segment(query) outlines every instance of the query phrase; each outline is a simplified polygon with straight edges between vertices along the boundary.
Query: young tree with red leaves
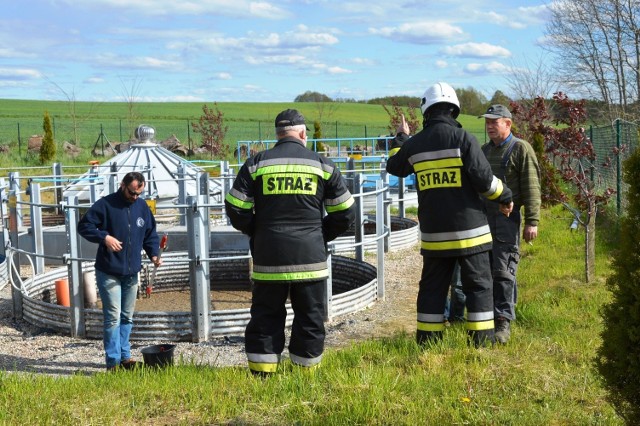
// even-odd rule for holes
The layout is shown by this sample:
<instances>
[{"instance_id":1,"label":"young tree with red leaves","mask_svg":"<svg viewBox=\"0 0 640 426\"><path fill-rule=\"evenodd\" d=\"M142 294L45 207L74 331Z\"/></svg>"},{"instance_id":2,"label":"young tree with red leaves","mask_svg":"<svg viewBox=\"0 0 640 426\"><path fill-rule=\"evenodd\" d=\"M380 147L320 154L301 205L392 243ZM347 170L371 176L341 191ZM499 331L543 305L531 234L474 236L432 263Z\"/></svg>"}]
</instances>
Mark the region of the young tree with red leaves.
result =
<instances>
[{"instance_id":1,"label":"young tree with red leaves","mask_svg":"<svg viewBox=\"0 0 640 426\"><path fill-rule=\"evenodd\" d=\"M537 152L541 164L543 200L550 202L562 202L565 206L570 207L568 203L569 197L560 190L558 176L574 189L573 200L579 213L575 217L585 230L585 279L587 283L593 279L595 266L595 221L598 208L606 204L616 191L611 188L599 189L597 184L601 177L595 171L595 165L598 159L592 143L587 136L583 127L587 120L585 100L573 101L564 93L558 92L552 96L558 111L550 125L551 118L544 99L539 96L528 109L517 103L510 104L521 134L528 140L532 140L534 145L542 143L545 152ZM603 160L601 165L606 168L611 161L610 157ZM618 155L617 150L611 155Z\"/></svg>"}]
</instances>

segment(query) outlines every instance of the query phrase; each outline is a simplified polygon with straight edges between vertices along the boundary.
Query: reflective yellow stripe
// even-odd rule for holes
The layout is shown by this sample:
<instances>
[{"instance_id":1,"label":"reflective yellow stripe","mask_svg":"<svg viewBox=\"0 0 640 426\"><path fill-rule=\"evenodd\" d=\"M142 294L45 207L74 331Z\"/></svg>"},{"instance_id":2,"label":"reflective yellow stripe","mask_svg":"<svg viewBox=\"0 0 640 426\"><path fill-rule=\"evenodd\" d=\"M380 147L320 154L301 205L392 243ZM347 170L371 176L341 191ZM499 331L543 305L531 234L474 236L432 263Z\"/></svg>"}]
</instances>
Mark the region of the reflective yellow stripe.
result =
<instances>
[{"instance_id":1,"label":"reflective yellow stripe","mask_svg":"<svg viewBox=\"0 0 640 426\"><path fill-rule=\"evenodd\" d=\"M473 331L488 330L493 329L495 328L494 324L494 320L492 319L493 320L483 321L474 322L466 321L465 324L465 328L468 330Z\"/></svg>"},{"instance_id":2,"label":"reflective yellow stripe","mask_svg":"<svg viewBox=\"0 0 640 426\"><path fill-rule=\"evenodd\" d=\"M266 281L291 281L300 280L321 279L329 277L328 269L324 269L322 270L314 271L292 272L279 272L275 273L259 272L252 271L252 278L257 280Z\"/></svg>"},{"instance_id":3,"label":"reflective yellow stripe","mask_svg":"<svg viewBox=\"0 0 640 426\"><path fill-rule=\"evenodd\" d=\"M251 210L253 207L253 203L251 202L243 201L232 195L230 194L232 193L227 193L226 197L225 195L225 200L231 204L239 208L247 210Z\"/></svg>"},{"instance_id":4,"label":"reflective yellow stripe","mask_svg":"<svg viewBox=\"0 0 640 426\"><path fill-rule=\"evenodd\" d=\"M503 184L501 180L494 176L493 178L492 187L490 190L484 193L487 199L492 200L499 198L503 191Z\"/></svg>"},{"instance_id":5,"label":"reflective yellow stripe","mask_svg":"<svg viewBox=\"0 0 640 426\"><path fill-rule=\"evenodd\" d=\"M278 364L276 363L261 363L248 361L248 365L250 370L260 372L275 373L277 370Z\"/></svg>"},{"instance_id":6,"label":"reflective yellow stripe","mask_svg":"<svg viewBox=\"0 0 640 426\"><path fill-rule=\"evenodd\" d=\"M354 203L354 199L355 198L351 197L346 201L337 205L329 205L325 206L327 213L331 213L346 210L350 208Z\"/></svg>"},{"instance_id":7,"label":"reflective yellow stripe","mask_svg":"<svg viewBox=\"0 0 640 426\"><path fill-rule=\"evenodd\" d=\"M396 147L398 148L393 148L388 151L388 153L389 157L390 157L396 154L400 149L400 147Z\"/></svg>"},{"instance_id":8,"label":"reflective yellow stripe","mask_svg":"<svg viewBox=\"0 0 640 426\"><path fill-rule=\"evenodd\" d=\"M457 168L462 167L463 163L461 158L447 158L445 159L434 160L428 161L424 161L416 163L413 166L415 172L417 172L432 169L450 168L453 167Z\"/></svg>"},{"instance_id":9,"label":"reflective yellow stripe","mask_svg":"<svg viewBox=\"0 0 640 426\"><path fill-rule=\"evenodd\" d=\"M450 241L433 242L427 241L421 241L421 248L427 250L446 250L463 249L478 246L483 244L492 242L492 238L490 233L478 237L460 240Z\"/></svg>"},{"instance_id":10,"label":"reflective yellow stripe","mask_svg":"<svg viewBox=\"0 0 640 426\"><path fill-rule=\"evenodd\" d=\"M417 329L420 331L426 331L430 332L439 331L444 331L445 327L444 323L426 323L417 321Z\"/></svg>"},{"instance_id":11,"label":"reflective yellow stripe","mask_svg":"<svg viewBox=\"0 0 640 426\"><path fill-rule=\"evenodd\" d=\"M331 177L332 174L319 168L306 165L296 164L284 164L282 165L278 165L264 166L257 168L255 172L251 173L251 175L254 180L259 176L278 173L293 173L310 174L315 175L327 180Z\"/></svg>"}]
</instances>

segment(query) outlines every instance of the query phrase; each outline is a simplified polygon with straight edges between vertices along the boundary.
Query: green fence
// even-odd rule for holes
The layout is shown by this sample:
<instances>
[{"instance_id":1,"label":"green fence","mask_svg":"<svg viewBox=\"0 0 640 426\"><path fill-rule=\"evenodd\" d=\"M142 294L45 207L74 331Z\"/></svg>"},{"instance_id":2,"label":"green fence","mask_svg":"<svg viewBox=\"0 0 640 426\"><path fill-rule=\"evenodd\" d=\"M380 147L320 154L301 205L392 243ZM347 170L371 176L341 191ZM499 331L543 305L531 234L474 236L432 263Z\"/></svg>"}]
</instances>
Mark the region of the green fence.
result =
<instances>
[{"instance_id":1,"label":"green fence","mask_svg":"<svg viewBox=\"0 0 640 426\"><path fill-rule=\"evenodd\" d=\"M200 135L192 131L191 120L183 119L161 119L145 118L133 125L124 120L82 120L74 124L71 120L53 117L54 140L60 145L64 140L75 143L82 148L92 149L102 135L115 144L130 140L134 129L140 124L148 124L156 129L156 140L161 141L167 139L173 135L184 145L191 149L201 145ZM26 152L29 138L33 135L42 135L42 119L22 119L14 121L10 119L2 119L0 123L0 144L17 148L21 152ZM224 140L229 146L235 147L238 140L248 140L257 141L275 139L273 121L266 122L254 121L227 121L228 131ZM334 121L322 123L322 137L330 138L372 137L389 133L383 123L379 125L372 125ZM312 128L309 137L314 133Z\"/></svg>"},{"instance_id":2,"label":"green fence","mask_svg":"<svg viewBox=\"0 0 640 426\"><path fill-rule=\"evenodd\" d=\"M635 123L624 122L618 119L609 126L590 127L589 136L596 152L596 161L593 165L593 178L599 190L610 188L616 189L616 208L619 215L626 209L626 199L627 185L622 182L623 161L638 147L638 127ZM604 165L608 159L612 159L609 166ZM585 165L588 170L591 165ZM614 154L619 151L619 155Z\"/></svg>"}]
</instances>

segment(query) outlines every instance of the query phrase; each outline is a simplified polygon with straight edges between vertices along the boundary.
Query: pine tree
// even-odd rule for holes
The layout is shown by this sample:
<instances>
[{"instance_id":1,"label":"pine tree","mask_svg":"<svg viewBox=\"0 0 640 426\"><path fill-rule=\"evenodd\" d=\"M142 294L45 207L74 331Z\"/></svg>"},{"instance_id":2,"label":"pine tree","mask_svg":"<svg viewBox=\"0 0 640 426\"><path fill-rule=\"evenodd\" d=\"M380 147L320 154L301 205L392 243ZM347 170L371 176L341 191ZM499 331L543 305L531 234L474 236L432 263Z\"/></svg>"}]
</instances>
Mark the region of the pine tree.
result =
<instances>
[{"instance_id":1,"label":"pine tree","mask_svg":"<svg viewBox=\"0 0 640 426\"><path fill-rule=\"evenodd\" d=\"M45 164L51 161L55 157L56 153L56 147L54 142L53 135L51 119L49 113L45 110L43 122L43 126L44 134L40 150L39 157L41 163Z\"/></svg>"}]
</instances>

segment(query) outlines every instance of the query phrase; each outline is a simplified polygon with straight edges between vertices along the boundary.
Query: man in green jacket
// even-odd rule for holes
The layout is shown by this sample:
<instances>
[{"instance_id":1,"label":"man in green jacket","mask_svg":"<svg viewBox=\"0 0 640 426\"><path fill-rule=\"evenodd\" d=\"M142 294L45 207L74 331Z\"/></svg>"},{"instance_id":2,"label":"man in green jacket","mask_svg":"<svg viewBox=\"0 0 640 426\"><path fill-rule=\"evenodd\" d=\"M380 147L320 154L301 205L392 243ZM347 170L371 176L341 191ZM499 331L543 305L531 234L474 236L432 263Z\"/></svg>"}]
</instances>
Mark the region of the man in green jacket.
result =
<instances>
[{"instance_id":1,"label":"man in green jacket","mask_svg":"<svg viewBox=\"0 0 640 426\"><path fill-rule=\"evenodd\" d=\"M489 107L485 113L478 118L484 117L486 132L491 140L481 147L491 166L494 175L500 178L512 191L514 206L513 213L508 217L502 215L493 203L485 203L493 241L491 256L493 283L495 326L495 336L497 341L504 344L510 339L510 322L516 319L515 306L517 299L517 283L516 276L520 253L521 207L524 207L524 227L522 236L526 242L530 243L538 236L538 224L540 216L541 197L539 164L532 146L527 142L514 136L511 131L512 115L506 106L497 104Z\"/></svg>"}]
</instances>

